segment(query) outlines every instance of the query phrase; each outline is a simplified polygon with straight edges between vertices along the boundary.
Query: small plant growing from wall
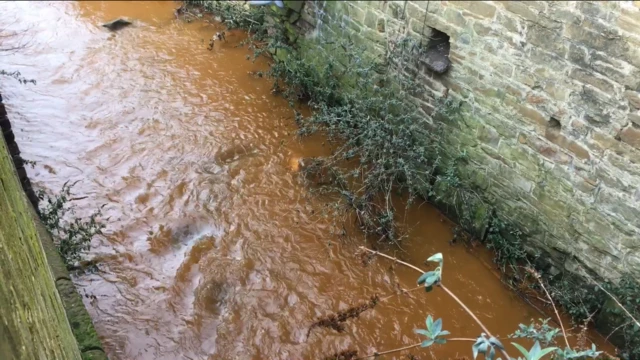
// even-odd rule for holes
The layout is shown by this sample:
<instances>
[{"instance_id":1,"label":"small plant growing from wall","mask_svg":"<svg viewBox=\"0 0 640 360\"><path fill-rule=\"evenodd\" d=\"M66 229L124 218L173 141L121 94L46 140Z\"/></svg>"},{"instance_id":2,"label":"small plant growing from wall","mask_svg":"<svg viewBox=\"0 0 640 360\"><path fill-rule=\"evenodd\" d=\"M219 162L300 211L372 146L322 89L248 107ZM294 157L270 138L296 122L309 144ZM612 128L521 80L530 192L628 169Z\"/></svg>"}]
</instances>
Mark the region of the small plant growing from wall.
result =
<instances>
[{"instance_id":1,"label":"small plant growing from wall","mask_svg":"<svg viewBox=\"0 0 640 360\"><path fill-rule=\"evenodd\" d=\"M78 264L89 250L93 237L97 235L101 235L105 225L99 220L101 216L101 209L99 209L85 219L80 218L75 216L75 209L70 203L74 200L71 195L71 189L75 183L70 185L65 182L59 194L52 196L47 195L44 191L38 191L38 197L40 200L40 217L46 228L51 233L58 251L68 270L78 269Z\"/></svg>"}]
</instances>

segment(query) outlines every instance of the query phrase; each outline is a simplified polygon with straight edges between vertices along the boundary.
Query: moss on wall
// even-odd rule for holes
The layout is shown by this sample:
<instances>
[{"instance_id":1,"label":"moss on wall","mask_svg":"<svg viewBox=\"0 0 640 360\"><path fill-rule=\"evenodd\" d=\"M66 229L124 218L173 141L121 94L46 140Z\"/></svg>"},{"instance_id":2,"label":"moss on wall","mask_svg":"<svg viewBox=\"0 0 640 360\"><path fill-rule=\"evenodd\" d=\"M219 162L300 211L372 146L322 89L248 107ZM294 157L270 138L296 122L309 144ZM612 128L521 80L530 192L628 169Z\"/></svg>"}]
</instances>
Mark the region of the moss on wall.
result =
<instances>
[{"instance_id":1,"label":"moss on wall","mask_svg":"<svg viewBox=\"0 0 640 360\"><path fill-rule=\"evenodd\" d=\"M69 325L40 241L33 219L31 210L15 172L5 141L1 139L0 144L0 288L0 352L4 359L80 359L81 355Z\"/></svg>"},{"instance_id":2,"label":"moss on wall","mask_svg":"<svg viewBox=\"0 0 640 360\"><path fill-rule=\"evenodd\" d=\"M103 360L107 359L81 297L77 292L50 236L38 217L34 208L38 201L29 181L4 105L0 95L0 126L3 136L0 140L0 329L0 354L3 359L84 359Z\"/></svg>"}]
</instances>

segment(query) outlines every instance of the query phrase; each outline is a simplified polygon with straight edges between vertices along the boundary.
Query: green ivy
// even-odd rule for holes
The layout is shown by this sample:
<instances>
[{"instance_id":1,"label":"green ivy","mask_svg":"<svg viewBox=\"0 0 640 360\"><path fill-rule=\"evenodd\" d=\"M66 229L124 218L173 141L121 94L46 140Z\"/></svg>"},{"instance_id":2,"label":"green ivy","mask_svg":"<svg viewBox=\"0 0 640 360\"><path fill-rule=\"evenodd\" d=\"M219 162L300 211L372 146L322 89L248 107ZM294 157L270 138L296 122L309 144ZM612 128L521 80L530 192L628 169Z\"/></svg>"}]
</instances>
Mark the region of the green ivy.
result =
<instances>
[{"instance_id":1,"label":"green ivy","mask_svg":"<svg viewBox=\"0 0 640 360\"><path fill-rule=\"evenodd\" d=\"M39 215L47 230L51 233L58 251L66 266L69 270L75 269L77 264L81 261L90 248L90 243L94 236L101 235L105 224L98 220L102 216L100 208L86 219L79 218L74 216L74 207L70 205L72 185L65 183L62 188L59 194L52 196L47 195L44 191L38 191L38 197L40 200L40 210Z\"/></svg>"}]
</instances>

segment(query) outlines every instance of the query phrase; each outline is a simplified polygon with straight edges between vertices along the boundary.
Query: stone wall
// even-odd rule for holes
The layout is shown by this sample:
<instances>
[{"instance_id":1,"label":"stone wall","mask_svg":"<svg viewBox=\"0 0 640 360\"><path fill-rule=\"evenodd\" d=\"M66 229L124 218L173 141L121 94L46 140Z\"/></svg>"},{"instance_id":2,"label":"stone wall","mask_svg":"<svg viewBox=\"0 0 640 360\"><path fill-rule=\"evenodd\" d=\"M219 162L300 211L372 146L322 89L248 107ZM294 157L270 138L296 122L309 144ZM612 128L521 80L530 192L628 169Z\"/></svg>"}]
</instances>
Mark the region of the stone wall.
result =
<instances>
[{"instance_id":1,"label":"stone wall","mask_svg":"<svg viewBox=\"0 0 640 360\"><path fill-rule=\"evenodd\" d=\"M5 107L0 96L0 126L3 136L0 140L0 352L2 359L81 359L106 360L105 354L80 296L77 292L49 234L40 221L35 211L38 201L27 176Z\"/></svg>"},{"instance_id":2,"label":"stone wall","mask_svg":"<svg viewBox=\"0 0 640 360\"><path fill-rule=\"evenodd\" d=\"M640 280L640 2L446 1L309 1L292 18L307 38L350 35L354 41L367 44L371 56L383 54L389 37L405 34L427 39L435 29L449 35L451 68L445 75L437 75L424 67L419 74L421 81L431 89L430 97L418 99L427 118L432 113L436 98L443 96L463 101L464 121L441 124L448 134L442 141L449 153L468 152L473 180L493 202L500 215L514 222L528 235L529 245L545 251L556 266L575 271L580 264L613 281L628 272ZM325 51L315 48L306 40L303 52ZM287 6L298 9L301 2L288 1Z\"/></svg>"},{"instance_id":3,"label":"stone wall","mask_svg":"<svg viewBox=\"0 0 640 360\"><path fill-rule=\"evenodd\" d=\"M68 322L59 296L55 288L54 281L47 265L42 247L32 220L28 204L13 169L13 165L4 140L0 140L0 219L0 354L9 359L80 359L80 354ZM3 105L0 109L4 111Z\"/></svg>"}]
</instances>

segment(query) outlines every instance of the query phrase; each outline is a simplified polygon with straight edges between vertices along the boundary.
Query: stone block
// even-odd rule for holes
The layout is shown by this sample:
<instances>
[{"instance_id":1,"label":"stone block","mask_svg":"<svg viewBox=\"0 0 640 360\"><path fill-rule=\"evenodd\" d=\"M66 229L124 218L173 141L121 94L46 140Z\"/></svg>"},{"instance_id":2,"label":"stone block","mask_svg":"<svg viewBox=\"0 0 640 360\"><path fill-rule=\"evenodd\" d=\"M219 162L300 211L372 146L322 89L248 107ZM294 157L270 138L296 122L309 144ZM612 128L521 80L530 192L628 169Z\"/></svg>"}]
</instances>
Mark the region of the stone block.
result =
<instances>
[{"instance_id":1,"label":"stone block","mask_svg":"<svg viewBox=\"0 0 640 360\"><path fill-rule=\"evenodd\" d=\"M387 7L386 14L392 18L398 20L403 20L405 17L405 10L402 2L393 2L389 2Z\"/></svg>"},{"instance_id":2,"label":"stone block","mask_svg":"<svg viewBox=\"0 0 640 360\"><path fill-rule=\"evenodd\" d=\"M632 163L624 157L620 155L611 152L606 155L607 156L603 159L614 167L626 173L630 174L634 176L640 176L640 165Z\"/></svg>"},{"instance_id":3,"label":"stone block","mask_svg":"<svg viewBox=\"0 0 640 360\"><path fill-rule=\"evenodd\" d=\"M384 45L387 43L387 39L385 37L375 30L367 29L363 29L360 34L362 36L366 39L373 42L377 44Z\"/></svg>"},{"instance_id":4,"label":"stone block","mask_svg":"<svg viewBox=\"0 0 640 360\"><path fill-rule=\"evenodd\" d=\"M574 154L580 159L585 160L590 160L591 158L589 151L583 146L574 141L571 141L566 149L573 153Z\"/></svg>"},{"instance_id":5,"label":"stone block","mask_svg":"<svg viewBox=\"0 0 640 360\"><path fill-rule=\"evenodd\" d=\"M535 69L543 69L545 74L543 77L556 79L567 71L570 65L565 61L563 56L548 52L541 48L531 47L529 51L528 58L533 64L538 65ZM562 52L561 47L562 45L558 45L557 50Z\"/></svg>"},{"instance_id":6,"label":"stone block","mask_svg":"<svg viewBox=\"0 0 640 360\"><path fill-rule=\"evenodd\" d=\"M305 1L299 0L285 0L284 3L286 7L296 12L300 13L302 10Z\"/></svg>"},{"instance_id":7,"label":"stone block","mask_svg":"<svg viewBox=\"0 0 640 360\"><path fill-rule=\"evenodd\" d=\"M608 13L607 9L605 9L597 4L586 1L582 1L578 3L577 2L576 7L580 12L586 16L594 18L604 18Z\"/></svg>"},{"instance_id":8,"label":"stone block","mask_svg":"<svg viewBox=\"0 0 640 360\"><path fill-rule=\"evenodd\" d=\"M560 32L556 30L551 30L542 26L533 24L528 27L526 38L526 41L544 50L564 58L568 52L568 47L562 37Z\"/></svg>"},{"instance_id":9,"label":"stone block","mask_svg":"<svg viewBox=\"0 0 640 360\"><path fill-rule=\"evenodd\" d=\"M510 143L502 141L499 149L499 153L507 162L503 161L503 163L508 163L518 164L519 167L524 169L525 172L530 173L534 173L538 172L539 166L539 160L530 149L523 146L520 142L516 143ZM526 137L522 138L526 141Z\"/></svg>"},{"instance_id":10,"label":"stone block","mask_svg":"<svg viewBox=\"0 0 640 360\"><path fill-rule=\"evenodd\" d=\"M640 23L640 10L638 10L637 4L635 8L631 7L622 7L619 9L619 13L623 16L627 17L631 19L636 22ZM637 1L633 3L637 3Z\"/></svg>"},{"instance_id":11,"label":"stone block","mask_svg":"<svg viewBox=\"0 0 640 360\"><path fill-rule=\"evenodd\" d=\"M544 91L554 100L560 102L564 102L568 100L570 95L573 90L570 84L563 83L556 81L550 80L552 81L546 81L543 86Z\"/></svg>"},{"instance_id":12,"label":"stone block","mask_svg":"<svg viewBox=\"0 0 640 360\"><path fill-rule=\"evenodd\" d=\"M580 93L576 94L571 100L576 104L582 107L584 111L586 120L591 124L597 126L604 126L610 124L612 120L611 113L611 106L613 105L610 97L590 85L585 85Z\"/></svg>"},{"instance_id":13,"label":"stone block","mask_svg":"<svg viewBox=\"0 0 640 360\"><path fill-rule=\"evenodd\" d=\"M609 188L616 189L622 191L627 191L631 190L627 184L620 179L622 179L620 171L613 168L602 162L600 162L594 166L594 171L596 179L604 184Z\"/></svg>"},{"instance_id":14,"label":"stone block","mask_svg":"<svg viewBox=\"0 0 640 360\"><path fill-rule=\"evenodd\" d=\"M505 104L511 107L516 110L519 115L526 121L535 126L539 129L546 127L548 123L547 117L539 111L526 105L517 103L508 98L505 100Z\"/></svg>"},{"instance_id":15,"label":"stone block","mask_svg":"<svg viewBox=\"0 0 640 360\"><path fill-rule=\"evenodd\" d=\"M528 6L526 2L514 1L504 1L500 2L505 9L510 12L516 14L520 16L526 20L532 22L536 23L538 16L538 11L533 9Z\"/></svg>"},{"instance_id":16,"label":"stone block","mask_svg":"<svg viewBox=\"0 0 640 360\"><path fill-rule=\"evenodd\" d=\"M417 20L422 23L425 21L425 16L427 16L426 10L421 8L414 3L413 2L410 2L406 3L406 10L405 10L408 18Z\"/></svg>"},{"instance_id":17,"label":"stone block","mask_svg":"<svg viewBox=\"0 0 640 360\"><path fill-rule=\"evenodd\" d=\"M602 187L598 195L596 205L612 213L622 217L631 224L636 227L640 226L640 209L634 206L629 205L625 199L623 194L611 189L604 187Z\"/></svg>"},{"instance_id":18,"label":"stone block","mask_svg":"<svg viewBox=\"0 0 640 360\"><path fill-rule=\"evenodd\" d=\"M530 193L534 187L534 183L524 177L515 170L505 165L501 165L498 171L496 180L506 186L514 186L521 191L526 193Z\"/></svg>"},{"instance_id":19,"label":"stone block","mask_svg":"<svg viewBox=\"0 0 640 360\"><path fill-rule=\"evenodd\" d=\"M521 33L522 29L519 19L513 15L509 14L500 13L497 17L497 21L499 24L510 32L514 33L519 34Z\"/></svg>"},{"instance_id":20,"label":"stone block","mask_svg":"<svg viewBox=\"0 0 640 360\"><path fill-rule=\"evenodd\" d=\"M477 16L481 18L493 19L496 13L496 7L489 2L483 1L457 1L450 3L455 6L462 8L466 10L471 14Z\"/></svg>"},{"instance_id":21,"label":"stone block","mask_svg":"<svg viewBox=\"0 0 640 360\"><path fill-rule=\"evenodd\" d=\"M636 148L640 148L640 129L637 125L631 124L622 130L619 135L622 141L623 141Z\"/></svg>"},{"instance_id":22,"label":"stone block","mask_svg":"<svg viewBox=\"0 0 640 360\"><path fill-rule=\"evenodd\" d=\"M622 57L628 55L629 51L629 45L622 38L614 36L608 36L603 33L590 30L581 25L573 24L569 24L565 30L565 36L574 41L591 49L597 50L608 54L614 57Z\"/></svg>"},{"instance_id":23,"label":"stone block","mask_svg":"<svg viewBox=\"0 0 640 360\"><path fill-rule=\"evenodd\" d=\"M443 15L442 15L445 20L458 27L464 28L467 24L468 22L466 18L462 15L462 12L453 8L446 8L443 13Z\"/></svg>"},{"instance_id":24,"label":"stone block","mask_svg":"<svg viewBox=\"0 0 640 360\"><path fill-rule=\"evenodd\" d=\"M545 133L545 137L551 142L563 148L568 150L576 155L580 159L586 160L590 159L590 154L585 148L578 144L573 140L568 138L557 129L550 129L548 128Z\"/></svg>"},{"instance_id":25,"label":"stone block","mask_svg":"<svg viewBox=\"0 0 640 360\"><path fill-rule=\"evenodd\" d=\"M640 90L640 69L634 68L630 70L621 70L625 67L618 65L614 65L605 62L594 60L593 57L590 66L594 72L607 78L611 81L624 86L626 89Z\"/></svg>"},{"instance_id":26,"label":"stone block","mask_svg":"<svg viewBox=\"0 0 640 360\"><path fill-rule=\"evenodd\" d=\"M301 14L301 20L302 20L310 25L310 27L315 28L316 24L317 26L318 21L313 14L311 14L305 11L304 10ZM295 25L299 25L301 23L299 22Z\"/></svg>"},{"instance_id":27,"label":"stone block","mask_svg":"<svg viewBox=\"0 0 640 360\"><path fill-rule=\"evenodd\" d=\"M363 19L363 22L364 26L368 27L368 28L377 30L378 20L378 15L373 10L369 9L367 9Z\"/></svg>"},{"instance_id":28,"label":"stone block","mask_svg":"<svg viewBox=\"0 0 640 360\"><path fill-rule=\"evenodd\" d=\"M547 14L551 18L563 24L568 24L573 23L577 24L581 23L584 16L580 13L570 8L555 8Z\"/></svg>"},{"instance_id":29,"label":"stone block","mask_svg":"<svg viewBox=\"0 0 640 360\"><path fill-rule=\"evenodd\" d=\"M571 43L568 50L568 60L574 64L582 68L588 68L590 65L587 59L589 53L587 48L583 46L578 45Z\"/></svg>"},{"instance_id":30,"label":"stone block","mask_svg":"<svg viewBox=\"0 0 640 360\"><path fill-rule=\"evenodd\" d=\"M481 125L478 130L478 139L482 142L492 147L497 149L501 138L498 132L493 128L487 125Z\"/></svg>"},{"instance_id":31,"label":"stone block","mask_svg":"<svg viewBox=\"0 0 640 360\"><path fill-rule=\"evenodd\" d=\"M623 93L624 98L628 100L630 106L636 110L640 109L640 92L627 90Z\"/></svg>"},{"instance_id":32,"label":"stone block","mask_svg":"<svg viewBox=\"0 0 640 360\"><path fill-rule=\"evenodd\" d=\"M630 17L624 15L620 15L616 21L616 26L626 32L636 35L640 35L640 22L637 21Z\"/></svg>"},{"instance_id":33,"label":"stone block","mask_svg":"<svg viewBox=\"0 0 640 360\"><path fill-rule=\"evenodd\" d=\"M569 77L582 83L591 85L605 93L609 95L615 95L615 91L614 84L605 78L583 69L579 68L575 68L569 73Z\"/></svg>"},{"instance_id":34,"label":"stone block","mask_svg":"<svg viewBox=\"0 0 640 360\"><path fill-rule=\"evenodd\" d=\"M526 140L527 145L535 151L540 154L544 157L555 162L555 163L565 165L571 163L571 157L563 152L555 145L548 142L542 138L535 136L529 136Z\"/></svg>"}]
</instances>

